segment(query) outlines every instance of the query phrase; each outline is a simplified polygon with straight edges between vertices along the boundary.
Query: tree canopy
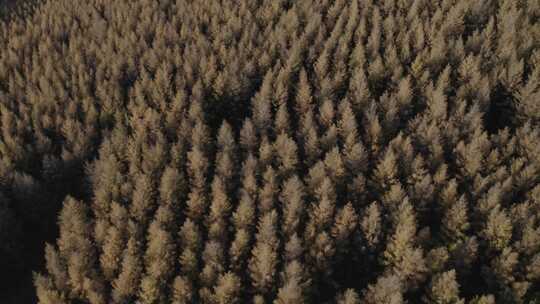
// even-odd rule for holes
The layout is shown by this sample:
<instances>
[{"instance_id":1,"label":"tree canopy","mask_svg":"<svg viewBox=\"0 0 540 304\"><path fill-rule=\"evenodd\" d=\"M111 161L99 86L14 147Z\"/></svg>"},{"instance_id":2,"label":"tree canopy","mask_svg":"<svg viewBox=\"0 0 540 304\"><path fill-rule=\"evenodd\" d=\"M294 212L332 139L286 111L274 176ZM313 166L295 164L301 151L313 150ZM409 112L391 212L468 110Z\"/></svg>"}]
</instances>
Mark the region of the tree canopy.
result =
<instances>
[{"instance_id":1,"label":"tree canopy","mask_svg":"<svg viewBox=\"0 0 540 304\"><path fill-rule=\"evenodd\" d=\"M350 0L241 0L199 1L177 0L43 0L34 5L25 4L0 22L0 263L2 288L9 303L209 303L341 303L440 303L535 303L540 300L540 2L533 0Z\"/></svg>"}]
</instances>

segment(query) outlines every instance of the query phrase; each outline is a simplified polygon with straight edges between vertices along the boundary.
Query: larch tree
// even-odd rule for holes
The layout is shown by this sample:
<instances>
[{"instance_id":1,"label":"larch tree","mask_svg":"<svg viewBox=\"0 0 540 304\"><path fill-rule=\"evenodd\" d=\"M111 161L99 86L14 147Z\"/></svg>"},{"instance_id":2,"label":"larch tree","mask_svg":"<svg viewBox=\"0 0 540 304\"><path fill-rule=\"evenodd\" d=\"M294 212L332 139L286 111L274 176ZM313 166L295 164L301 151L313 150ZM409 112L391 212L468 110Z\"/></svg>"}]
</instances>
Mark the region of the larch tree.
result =
<instances>
[{"instance_id":1,"label":"larch tree","mask_svg":"<svg viewBox=\"0 0 540 304\"><path fill-rule=\"evenodd\" d=\"M0 298L6 303L311 303L531 303L539 298L540 205L539 50L539 1L400 0L196 1L96 0L11 1L0 7L0 254Z\"/></svg>"}]
</instances>

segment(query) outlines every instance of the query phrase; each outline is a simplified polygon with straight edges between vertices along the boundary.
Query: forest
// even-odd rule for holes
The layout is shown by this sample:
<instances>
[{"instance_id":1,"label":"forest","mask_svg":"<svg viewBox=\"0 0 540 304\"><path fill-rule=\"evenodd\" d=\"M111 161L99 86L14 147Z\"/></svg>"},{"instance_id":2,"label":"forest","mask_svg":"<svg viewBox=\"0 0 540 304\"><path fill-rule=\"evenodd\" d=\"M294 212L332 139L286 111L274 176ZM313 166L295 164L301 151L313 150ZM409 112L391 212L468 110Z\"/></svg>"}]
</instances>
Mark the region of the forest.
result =
<instances>
[{"instance_id":1,"label":"forest","mask_svg":"<svg viewBox=\"0 0 540 304\"><path fill-rule=\"evenodd\" d=\"M0 0L0 303L79 304L231 304L238 303L271 304L540 304L540 0L525 0Z\"/></svg>"}]
</instances>

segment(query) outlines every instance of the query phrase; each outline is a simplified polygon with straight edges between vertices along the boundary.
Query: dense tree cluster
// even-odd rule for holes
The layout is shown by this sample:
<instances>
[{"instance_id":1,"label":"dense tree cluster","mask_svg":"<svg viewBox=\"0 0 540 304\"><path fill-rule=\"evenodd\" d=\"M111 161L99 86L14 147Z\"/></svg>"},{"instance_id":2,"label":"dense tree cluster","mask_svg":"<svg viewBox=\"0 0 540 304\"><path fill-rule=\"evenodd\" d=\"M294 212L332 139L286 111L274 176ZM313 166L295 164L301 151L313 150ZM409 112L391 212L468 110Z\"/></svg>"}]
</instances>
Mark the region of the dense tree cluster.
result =
<instances>
[{"instance_id":1,"label":"dense tree cluster","mask_svg":"<svg viewBox=\"0 0 540 304\"><path fill-rule=\"evenodd\" d=\"M540 11L538 0L263 0L116 0L47 0L25 17L14 17L0 24L0 259L3 279L9 280L10 273L35 271L32 278L40 304L83 303L255 303L294 304L298 303L381 304L420 303L454 304L535 303L540 300Z\"/></svg>"}]
</instances>

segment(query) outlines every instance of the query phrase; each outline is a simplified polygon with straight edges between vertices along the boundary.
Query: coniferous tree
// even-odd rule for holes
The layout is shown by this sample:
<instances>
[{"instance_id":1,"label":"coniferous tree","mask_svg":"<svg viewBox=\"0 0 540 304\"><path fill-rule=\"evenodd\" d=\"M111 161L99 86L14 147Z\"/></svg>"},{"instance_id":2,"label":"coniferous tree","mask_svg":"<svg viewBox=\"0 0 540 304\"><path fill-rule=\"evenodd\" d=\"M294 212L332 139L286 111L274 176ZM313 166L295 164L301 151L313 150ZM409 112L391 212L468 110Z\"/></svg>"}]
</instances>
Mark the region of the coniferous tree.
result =
<instances>
[{"instance_id":1,"label":"coniferous tree","mask_svg":"<svg viewBox=\"0 0 540 304\"><path fill-rule=\"evenodd\" d=\"M115 302L121 302L125 300L133 298L137 292L141 277L142 267L142 258L135 238L131 237L127 243L127 247L124 251L122 260L120 266L120 271L117 278L112 283L113 290L112 293L112 297Z\"/></svg>"},{"instance_id":2,"label":"coniferous tree","mask_svg":"<svg viewBox=\"0 0 540 304\"><path fill-rule=\"evenodd\" d=\"M430 285L430 289L429 293L430 301L434 303L464 303L464 300L459 298L459 285L456 281L456 273L454 270L450 270L434 277Z\"/></svg>"},{"instance_id":3,"label":"coniferous tree","mask_svg":"<svg viewBox=\"0 0 540 304\"><path fill-rule=\"evenodd\" d=\"M538 298L539 274L540 113L538 105L540 62L538 22L540 7L536 0L510 1L356 1L176 1L118 0L105 5L100 0L11 1L0 7L0 151L0 269L0 298L8 303L198 303L247 302L264 303L357 302L376 303L529 303Z\"/></svg>"}]
</instances>

